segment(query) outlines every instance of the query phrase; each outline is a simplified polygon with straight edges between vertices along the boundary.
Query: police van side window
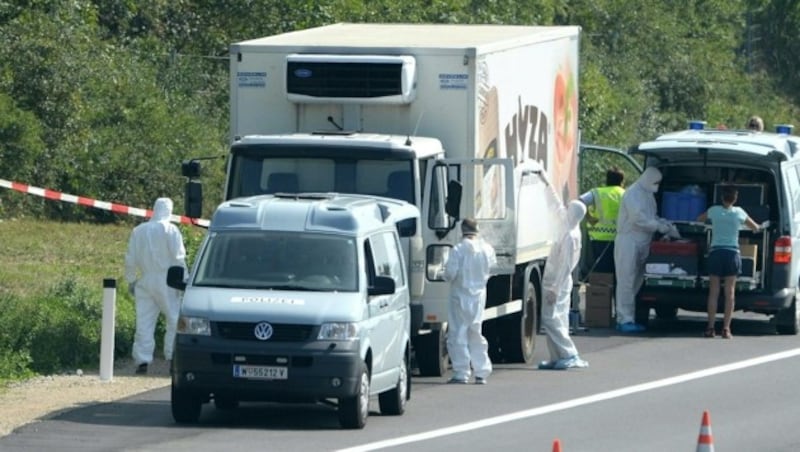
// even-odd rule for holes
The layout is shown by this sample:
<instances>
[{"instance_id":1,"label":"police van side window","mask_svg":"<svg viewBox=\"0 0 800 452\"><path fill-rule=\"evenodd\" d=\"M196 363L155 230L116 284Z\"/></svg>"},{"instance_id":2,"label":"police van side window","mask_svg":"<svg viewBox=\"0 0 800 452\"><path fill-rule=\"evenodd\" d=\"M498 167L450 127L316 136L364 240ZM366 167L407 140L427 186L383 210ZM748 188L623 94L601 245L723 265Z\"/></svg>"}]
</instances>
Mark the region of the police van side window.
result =
<instances>
[{"instance_id":1,"label":"police van side window","mask_svg":"<svg viewBox=\"0 0 800 452\"><path fill-rule=\"evenodd\" d=\"M400 287L405 285L403 270L398 247L394 234L387 232L383 232L374 235L369 238L369 250L371 250L374 263L374 273L379 276L389 276L394 279L396 286Z\"/></svg>"}]
</instances>

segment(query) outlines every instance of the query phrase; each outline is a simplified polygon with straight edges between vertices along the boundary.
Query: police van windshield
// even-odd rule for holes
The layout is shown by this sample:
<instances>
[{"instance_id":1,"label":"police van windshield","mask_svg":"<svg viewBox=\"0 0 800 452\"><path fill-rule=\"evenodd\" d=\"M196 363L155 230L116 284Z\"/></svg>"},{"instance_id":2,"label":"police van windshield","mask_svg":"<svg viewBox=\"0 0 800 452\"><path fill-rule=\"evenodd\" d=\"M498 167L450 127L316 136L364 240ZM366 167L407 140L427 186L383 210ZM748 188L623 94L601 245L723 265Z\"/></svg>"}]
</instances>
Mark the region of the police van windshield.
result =
<instances>
[{"instance_id":1,"label":"police van windshield","mask_svg":"<svg viewBox=\"0 0 800 452\"><path fill-rule=\"evenodd\" d=\"M201 256L194 282L195 286L285 290L331 291L354 292L358 290L357 261L357 249L354 238L344 236L295 232L255 231L222 231L211 233L208 243Z\"/></svg>"},{"instance_id":2,"label":"police van windshield","mask_svg":"<svg viewBox=\"0 0 800 452\"><path fill-rule=\"evenodd\" d=\"M393 154L356 152L337 152L322 156L300 155L258 155L252 152L234 154L228 184L227 199L262 194L312 192L333 192L383 196L415 204L413 161Z\"/></svg>"}]
</instances>

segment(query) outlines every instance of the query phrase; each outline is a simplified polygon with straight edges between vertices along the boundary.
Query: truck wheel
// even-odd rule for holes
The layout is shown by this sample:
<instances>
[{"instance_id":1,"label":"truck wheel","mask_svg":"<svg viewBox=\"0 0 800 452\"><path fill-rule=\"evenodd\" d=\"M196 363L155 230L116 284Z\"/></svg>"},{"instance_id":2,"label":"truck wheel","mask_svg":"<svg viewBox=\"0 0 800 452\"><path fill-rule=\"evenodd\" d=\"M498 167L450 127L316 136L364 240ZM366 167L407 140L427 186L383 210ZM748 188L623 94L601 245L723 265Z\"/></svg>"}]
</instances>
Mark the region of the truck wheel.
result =
<instances>
[{"instance_id":1,"label":"truck wheel","mask_svg":"<svg viewBox=\"0 0 800 452\"><path fill-rule=\"evenodd\" d=\"M171 387L171 409L174 420L178 423L194 424L198 422L202 406L200 399L190 391L183 389L176 388L174 384Z\"/></svg>"},{"instance_id":2,"label":"truck wheel","mask_svg":"<svg viewBox=\"0 0 800 452\"><path fill-rule=\"evenodd\" d=\"M657 305L655 308L656 317L659 319L668 320L673 320L677 318L678 311L678 307L668 306L663 306Z\"/></svg>"},{"instance_id":3,"label":"truck wheel","mask_svg":"<svg viewBox=\"0 0 800 452\"><path fill-rule=\"evenodd\" d=\"M537 317L537 308L538 300L535 283L527 280L523 291L524 296L521 311L511 315L506 319L502 319L500 324L504 326L499 330L503 358L506 363L532 363L538 324Z\"/></svg>"},{"instance_id":4,"label":"truck wheel","mask_svg":"<svg viewBox=\"0 0 800 452\"><path fill-rule=\"evenodd\" d=\"M421 376L431 376L438 377L443 375L447 372L448 364L448 358L446 346L446 331L441 330L432 330L430 333L417 336L413 339L416 362Z\"/></svg>"},{"instance_id":5,"label":"truck wheel","mask_svg":"<svg viewBox=\"0 0 800 452\"><path fill-rule=\"evenodd\" d=\"M406 358L401 363L398 381L396 387L379 395L379 407L382 414L389 415L401 415L404 413L407 400L410 398L410 393L411 381Z\"/></svg>"},{"instance_id":6,"label":"truck wheel","mask_svg":"<svg viewBox=\"0 0 800 452\"><path fill-rule=\"evenodd\" d=\"M800 313L798 313L797 302L796 297L789 308L780 311L776 316L776 330L779 334L786 335L797 335L800 330Z\"/></svg>"},{"instance_id":7,"label":"truck wheel","mask_svg":"<svg viewBox=\"0 0 800 452\"><path fill-rule=\"evenodd\" d=\"M341 427L349 429L362 429L366 424L368 415L369 403L370 379L369 373L365 363L362 363L357 391L353 397L339 398L338 416Z\"/></svg>"}]
</instances>

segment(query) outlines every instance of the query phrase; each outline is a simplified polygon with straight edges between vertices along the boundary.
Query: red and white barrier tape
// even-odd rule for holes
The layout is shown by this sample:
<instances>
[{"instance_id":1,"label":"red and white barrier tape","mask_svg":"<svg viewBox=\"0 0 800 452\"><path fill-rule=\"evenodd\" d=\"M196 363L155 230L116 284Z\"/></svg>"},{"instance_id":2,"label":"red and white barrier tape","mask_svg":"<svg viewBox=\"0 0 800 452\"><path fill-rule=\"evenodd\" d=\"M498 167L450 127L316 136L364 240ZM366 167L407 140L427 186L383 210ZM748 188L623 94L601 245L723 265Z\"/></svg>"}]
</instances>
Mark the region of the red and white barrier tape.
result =
<instances>
[{"instance_id":1,"label":"red and white barrier tape","mask_svg":"<svg viewBox=\"0 0 800 452\"><path fill-rule=\"evenodd\" d=\"M59 192L0 179L0 186L25 193L43 197L48 199L66 202L111 211L115 213L151 218L153 213L151 209L142 209L109 202L101 201ZM185 216L171 215L171 222L195 225L205 227L209 227L209 220L205 219L195 219Z\"/></svg>"}]
</instances>

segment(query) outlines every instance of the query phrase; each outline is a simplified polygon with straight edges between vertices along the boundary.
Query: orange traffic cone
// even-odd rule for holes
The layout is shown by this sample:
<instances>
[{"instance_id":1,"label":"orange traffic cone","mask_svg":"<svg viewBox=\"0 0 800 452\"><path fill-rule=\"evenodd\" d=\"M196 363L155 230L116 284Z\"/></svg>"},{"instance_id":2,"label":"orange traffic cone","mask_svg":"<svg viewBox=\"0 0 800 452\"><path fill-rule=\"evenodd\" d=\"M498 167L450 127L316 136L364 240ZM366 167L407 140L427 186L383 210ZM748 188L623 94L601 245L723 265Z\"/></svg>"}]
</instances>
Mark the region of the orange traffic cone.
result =
<instances>
[{"instance_id":1,"label":"orange traffic cone","mask_svg":"<svg viewBox=\"0 0 800 452\"><path fill-rule=\"evenodd\" d=\"M561 443L559 439L555 439L553 443L553 445L552 452L562 452Z\"/></svg>"},{"instance_id":2,"label":"orange traffic cone","mask_svg":"<svg viewBox=\"0 0 800 452\"><path fill-rule=\"evenodd\" d=\"M702 420L696 451L699 452L714 452L713 437L710 422L710 415L707 410L703 412Z\"/></svg>"}]
</instances>

